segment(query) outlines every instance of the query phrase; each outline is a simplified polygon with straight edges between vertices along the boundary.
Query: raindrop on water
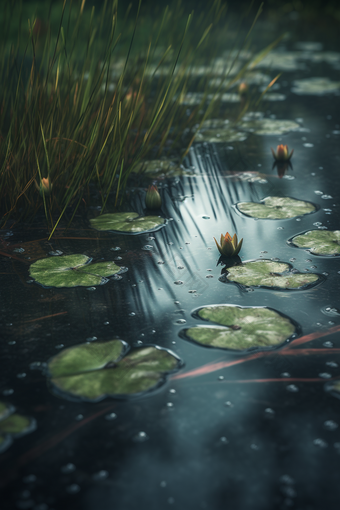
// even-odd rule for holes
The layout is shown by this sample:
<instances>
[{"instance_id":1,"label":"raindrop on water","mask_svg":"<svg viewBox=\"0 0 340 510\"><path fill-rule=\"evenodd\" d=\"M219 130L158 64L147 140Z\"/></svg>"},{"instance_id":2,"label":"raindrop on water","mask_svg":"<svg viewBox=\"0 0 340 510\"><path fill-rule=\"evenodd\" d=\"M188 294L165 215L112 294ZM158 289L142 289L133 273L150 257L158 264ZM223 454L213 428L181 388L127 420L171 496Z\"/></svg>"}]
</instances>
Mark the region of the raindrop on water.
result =
<instances>
[{"instance_id":1,"label":"raindrop on water","mask_svg":"<svg viewBox=\"0 0 340 510\"><path fill-rule=\"evenodd\" d=\"M106 420L108 421L112 421L116 419L117 418L117 414L113 412L108 414L105 417Z\"/></svg>"},{"instance_id":2,"label":"raindrop on water","mask_svg":"<svg viewBox=\"0 0 340 510\"><path fill-rule=\"evenodd\" d=\"M326 420L323 425L326 430L333 431L337 429L338 428L338 424L335 421L331 420Z\"/></svg>"},{"instance_id":3,"label":"raindrop on water","mask_svg":"<svg viewBox=\"0 0 340 510\"><path fill-rule=\"evenodd\" d=\"M186 320L184 319L180 319L176 320L176 323L179 324L185 324L186 322Z\"/></svg>"},{"instance_id":4,"label":"raindrop on water","mask_svg":"<svg viewBox=\"0 0 340 510\"><path fill-rule=\"evenodd\" d=\"M150 438L149 437L144 431L140 431L133 437L133 441L139 443L141 443L146 441Z\"/></svg>"},{"instance_id":5,"label":"raindrop on water","mask_svg":"<svg viewBox=\"0 0 340 510\"><path fill-rule=\"evenodd\" d=\"M76 467L73 463L69 463L61 467L61 472L65 474L71 473L71 472L75 471Z\"/></svg>"},{"instance_id":6,"label":"raindrop on water","mask_svg":"<svg viewBox=\"0 0 340 510\"><path fill-rule=\"evenodd\" d=\"M327 348L332 348L334 344L330 341L327 341L323 343L323 346Z\"/></svg>"},{"instance_id":7,"label":"raindrop on water","mask_svg":"<svg viewBox=\"0 0 340 510\"><path fill-rule=\"evenodd\" d=\"M182 285L183 283L183 281L179 280L178 280L173 283L176 285Z\"/></svg>"},{"instance_id":8,"label":"raindrop on water","mask_svg":"<svg viewBox=\"0 0 340 510\"><path fill-rule=\"evenodd\" d=\"M320 378L327 379L331 378L333 376L330 374L325 372L323 373L319 373L318 375Z\"/></svg>"},{"instance_id":9,"label":"raindrop on water","mask_svg":"<svg viewBox=\"0 0 340 510\"><path fill-rule=\"evenodd\" d=\"M80 490L80 486L77 484L72 484L67 487L66 486L66 491L70 494L75 494L79 492Z\"/></svg>"},{"instance_id":10,"label":"raindrop on water","mask_svg":"<svg viewBox=\"0 0 340 510\"><path fill-rule=\"evenodd\" d=\"M298 387L296 385L292 384L290 386L289 384L286 388L287 391L294 393L299 391Z\"/></svg>"},{"instance_id":11,"label":"raindrop on water","mask_svg":"<svg viewBox=\"0 0 340 510\"><path fill-rule=\"evenodd\" d=\"M320 438L316 438L318 439L313 440L313 444L316 446L317 446L321 448L327 448L328 446L327 442Z\"/></svg>"},{"instance_id":12,"label":"raindrop on water","mask_svg":"<svg viewBox=\"0 0 340 510\"><path fill-rule=\"evenodd\" d=\"M107 478L109 473L105 470L100 470L100 471L94 474L93 475L93 479L96 480L102 480Z\"/></svg>"},{"instance_id":13,"label":"raindrop on water","mask_svg":"<svg viewBox=\"0 0 340 510\"><path fill-rule=\"evenodd\" d=\"M142 250L148 251L153 250L153 246L151 245L146 245L142 247Z\"/></svg>"},{"instance_id":14,"label":"raindrop on water","mask_svg":"<svg viewBox=\"0 0 340 510\"><path fill-rule=\"evenodd\" d=\"M337 363L333 361L327 361L325 364L330 367L335 368L339 367L338 366L338 363Z\"/></svg>"}]
</instances>

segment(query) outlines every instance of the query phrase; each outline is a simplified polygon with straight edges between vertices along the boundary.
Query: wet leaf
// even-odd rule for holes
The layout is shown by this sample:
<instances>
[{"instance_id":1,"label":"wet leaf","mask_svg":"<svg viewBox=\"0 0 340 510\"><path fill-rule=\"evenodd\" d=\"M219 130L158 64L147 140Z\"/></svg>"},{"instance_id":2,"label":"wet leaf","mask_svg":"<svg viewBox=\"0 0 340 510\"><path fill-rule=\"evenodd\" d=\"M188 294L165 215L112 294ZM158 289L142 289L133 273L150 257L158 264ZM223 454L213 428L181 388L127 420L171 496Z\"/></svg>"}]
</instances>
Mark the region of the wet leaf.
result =
<instances>
[{"instance_id":1,"label":"wet leaf","mask_svg":"<svg viewBox=\"0 0 340 510\"><path fill-rule=\"evenodd\" d=\"M192 175L193 172L189 172L176 162L172 160L146 160L137 165L133 171L134 173L145 172L146 176L155 177L170 177L182 175Z\"/></svg>"},{"instance_id":2,"label":"wet leaf","mask_svg":"<svg viewBox=\"0 0 340 510\"><path fill-rule=\"evenodd\" d=\"M165 219L158 216L153 216L139 217L138 213L130 212L123 212L121 213L110 213L102 215L90 220L92 227L98 230L117 231L127 233L142 233L156 230L165 225Z\"/></svg>"},{"instance_id":3,"label":"wet leaf","mask_svg":"<svg viewBox=\"0 0 340 510\"><path fill-rule=\"evenodd\" d=\"M133 350L126 354L128 348L125 342L118 339L103 343L89 344L83 344L64 350L49 361L48 366L49 375L54 389L66 394L66 398L94 401L98 401L108 396L121 398L136 395L154 389L164 383L166 374L179 368L180 360L171 353L156 346L141 347Z\"/></svg>"},{"instance_id":4,"label":"wet leaf","mask_svg":"<svg viewBox=\"0 0 340 510\"><path fill-rule=\"evenodd\" d=\"M236 205L237 209L242 213L253 218L264 219L286 219L307 214L314 212L316 208L312 203L298 200L287 197L279 197L271 196L264 199L259 203L253 202L241 202Z\"/></svg>"},{"instance_id":5,"label":"wet leaf","mask_svg":"<svg viewBox=\"0 0 340 510\"><path fill-rule=\"evenodd\" d=\"M122 269L113 262L108 262L90 263L92 259L83 254L75 254L41 259L32 264L29 271L31 276L40 284L47 287L67 287L86 286L86 287L103 284L107 282L106 277L116 274Z\"/></svg>"},{"instance_id":6,"label":"wet leaf","mask_svg":"<svg viewBox=\"0 0 340 510\"><path fill-rule=\"evenodd\" d=\"M280 135L292 131L300 130L301 128L299 124L291 120L277 119L263 118L261 113L257 114L249 112L238 125L239 128L244 131L253 133L257 135Z\"/></svg>"},{"instance_id":7,"label":"wet leaf","mask_svg":"<svg viewBox=\"0 0 340 510\"><path fill-rule=\"evenodd\" d=\"M289 264L280 262L276 262L269 260L256 260L228 268L227 281L236 283L245 286L264 287L282 289L301 289L318 283L322 280L319 275L312 273L304 273L292 272Z\"/></svg>"},{"instance_id":8,"label":"wet leaf","mask_svg":"<svg viewBox=\"0 0 340 510\"><path fill-rule=\"evenodd\" d=\"M232 305L213 305L200 308L193 316L221 326L198 326L184 330L184 335L193 341L205 346L244 351L251 348L261 348L276 347L284 342L288 339L295 333L296 327L288 317L284 317L274 310L264 307L243 307Z\"/></svg>"},{"instance_id":9,"label":"wet leaf","mask_svg":"<svg viewBox=\"0 0 340 510\"><path fill-rule=\"evenodd\" d=\"M333 256L340 255L340 231L336 230L335 231L325 230L311 230L303 234L293 237L292 241L294 245L300 248L308 248L311 253L316 255Z\"/></svg>"},{"instance_id":10,"label":"wet leaf","mask_svg":"<svg viewBox=\"0 0 340 510\"><path fill-rule=\"evenodd\" d=\"M292 92L298 95L324 95L334 93L338 93L340 90L340 82L335 82L325 77L313 77L299 80L295 80L293 83Z\"/></svg>"},{"instance_id":11,"label":"wet leaf","mask_svg":"<svg viewBox=\"0 0 340 510\"><path fill-rule=\"evenodd\" d=\"M23 416L19 414L13 414L8 417L0 421L0 434L10 434L15 435L22 434L28 431L31 427L31 419L27 417Z\"/></svg>"}]
</instances>

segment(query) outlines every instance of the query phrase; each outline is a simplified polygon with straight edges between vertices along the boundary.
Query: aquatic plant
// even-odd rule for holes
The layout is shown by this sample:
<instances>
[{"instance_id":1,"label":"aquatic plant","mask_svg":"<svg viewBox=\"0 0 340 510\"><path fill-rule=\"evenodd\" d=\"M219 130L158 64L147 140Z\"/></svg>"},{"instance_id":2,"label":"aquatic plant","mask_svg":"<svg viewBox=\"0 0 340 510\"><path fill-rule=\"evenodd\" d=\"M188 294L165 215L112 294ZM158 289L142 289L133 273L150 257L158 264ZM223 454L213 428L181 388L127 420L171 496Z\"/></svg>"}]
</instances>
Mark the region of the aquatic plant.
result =
<instances>
[{"instance_id":1,"label":"aquatic plant","mask_svg":"<svg viewBox=\"0 0 340 510\"><path fill-rule=\"evenodd\" d=\"M222 233L221 235L220 243L219 244L215 238L214 239L217 247L220 253L224 257L232 257L237 256L241 249L243 241L243 237L238 243L238 239L236 233L234 235L232 239L230 235L227 231L224 237Z\"/></svg>"},{"instance_id":2,"label":"aquatic plant","mask_svg":"<svg viewBox=\"0 0 340 510\"><path fill-rule=\"evenodd\" d=\"M158 191L157 186L150 185L147 191L145 198L145 204L147 209L151 209L151 210L160 208L162 203L161 197Z\"/></svg>"},{"instance_id":3,"label":"aquatic plant","mask_svg":"<svg viewBox=\"0 0 340 510\"><path fill-rule=\"evenodd\" d=\"M292 157L294 150L293 148L289 154L288 146L286 145L281 144L277 146L277 148L276 152L271 148L272 153L275 160L280 162L284 161L288 161Z\"/></svg>"}]
</instances>

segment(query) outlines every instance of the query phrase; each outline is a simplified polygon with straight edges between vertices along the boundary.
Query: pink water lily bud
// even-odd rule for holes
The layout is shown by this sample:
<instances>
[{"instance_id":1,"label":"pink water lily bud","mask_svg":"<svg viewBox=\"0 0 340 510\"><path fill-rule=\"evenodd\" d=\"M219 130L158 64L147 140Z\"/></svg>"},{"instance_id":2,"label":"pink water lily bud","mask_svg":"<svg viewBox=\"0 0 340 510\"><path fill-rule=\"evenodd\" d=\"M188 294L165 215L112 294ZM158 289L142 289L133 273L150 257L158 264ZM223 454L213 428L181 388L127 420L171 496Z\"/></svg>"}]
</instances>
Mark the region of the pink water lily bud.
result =
<instances>
[{"instance_id":1,"label":"pink water lily bud","mask_svg":"<svg viewBox=\"0 0 340 510\"><path fill-rule=\"evenodd\" d=\"M281 144L277 146L277 148L276 153L271 147L272 154L276 161L287 161L292 157L294 150L293 148L289 154L288 146L286 145Z\"/></svg>"},{"instance_id":2,"label":"pink water lily bud","mask_svg":"<svg viewBox=\"0 0 340 510\"><path fill-rule=\"evenodd\" d=\"M240 252L243 241L243 237L238 243L238 239L236 234L236 232L232 238L228 232L227 232L225 236L221 235L220 243L219 244L215 238L214 239L217 247L222 256L227 257L232 257L236 256Z\"/></svg>"},{"instance_id":3,"label":"pink water lily bud","mask_svg":"<svg viewBox=\"0 0 340 510\"><path fill-rule=\"evenodd\" d=\"M238 87L238 92L241 97L243 97L247 95L249 90L248 86L246 82L241 82Z\"/></svg>"},{"instance_id":4,"label":"pink water lily bud","mask_svg":"<svg viewBox=\"0 0 340 510\"><path fill-rule=\"evenodd\" d=\"M150 185L147 191L145 198L145 204L148 209L159 209L161 206L162 202L161 197L158 191L157 186Z\"/></svg>"}]
</instances>

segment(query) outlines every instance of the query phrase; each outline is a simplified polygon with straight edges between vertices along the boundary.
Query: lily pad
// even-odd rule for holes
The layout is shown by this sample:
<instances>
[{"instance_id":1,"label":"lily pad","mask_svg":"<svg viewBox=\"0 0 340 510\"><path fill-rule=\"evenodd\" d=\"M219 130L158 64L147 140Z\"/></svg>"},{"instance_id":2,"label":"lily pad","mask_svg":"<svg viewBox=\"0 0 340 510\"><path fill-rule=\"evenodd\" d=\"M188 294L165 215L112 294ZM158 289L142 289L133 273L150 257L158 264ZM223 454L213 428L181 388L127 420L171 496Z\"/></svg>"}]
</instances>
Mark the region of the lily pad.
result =
<instances>
[{"instance_id":1,"label":"lily pad","mask_svg":"<svg viewBox=\"0 0 340 510\"><path fill-rule=\"evenodd\" d=\"M2 452L10 446L13 442L13 438L22 436L32 431L36 428L36 423L34 419L14 412L15 408L7 403L0 401L0 452Z\"/></svg>"},{"instance_id":2,"label":"lily pad","mask_svg":"<svg viewBox=\"0 0 340 510\"><path fill-rule=\"evenodd\" d=\"M336 256L340 255L340 231L336 230L335 231L325 230L311 230L303 234L293 237L291 240L294 245L300 248L307 248L311 253L315 255L330 256Z\"/></svg>"},{"instance_id":3,"label":"lily pad","mask_svg":"<svg viewBox=\"0 0 340 510\"><path fill-rule=\"evenodd\" d=\"M194 312L194 317L211 322L220 326L199 326L183 330L182 335L193 341L205 346L243 351L250 349L259 348L277 347L290 338L296 331L296 326L290 319L267 307L243 307L232 305L212 305L200 308Z\"/></svg>"},{"instance_id":4,"label":"lily pad","mask_svg":"<svg viewBox=\"0 0 340 510\"><path fill-rule=\"evenodd\" d=\"M92 227L98 230L115 231L133 234L154 231L165 225L165 219L158 216L152 216L140 217L137 213L131 212L123 212L119 213L110 213L102 215L90 220Z\"/></svg>"},{"instance_id":5,"label":"lily pad","mask_svg":"<svg viewBox=\"0 0 340 510\"><path fill-rule=\"evenodd\" d=\"M183 168L183 166L172 160L147 160L142 162L134 168L133 173L145 172L146 176L155 177L172 177L182 175L192 175L193 172L189 172Z\"/></svg>"},{"instance_id":6,"label":"lily pad","mask_svg":"<svg viewBox=\"0 0 340 510\"><path fill-rule=\"evenodd\" d=\"M262 118L261 115L255 115L250 112L247 116L243 117L243 120L237 125L241 130L253 133L257 135L280 135L292 131L301 130L300 124L290 120L278 119Z\"/></svg>"},{"instance_id":7,"label":"lily pad","mask_svg":"<svg viewBox=\"0 0 340 510\"><path fill-rule=\"evenodd\" d=\"M234 128L229 124L229 120L215 119L209 119L204 121L202 125L201 130L196 134L195 141L206 141L210 143L237 142L245 141L248 136L247 134L238 130Z\"/></svg>"},{"instance_id":8,"label":"lily pad","mask_svg":"<svg viewBox=\"0 0 340 510\"><path fill-rule=\"evenodd\" d=\"M140 395L164 384L167 374L179 368L180 360L172 353L157 346L150 346L138 348L128 352L127 344L119 339L103 343L91 343L81 344L64 350L50 360L48 364L48 370L53 389L67 398L75 400L83 400L97 402L108 396L119 398Z\"/></svg>"},{"instance_id":9,"label":"lily pad","mask_svg":"<svg viewBox=\"0 0 340 510\"><path fill-rule=\"evenodd\" d=\"M29 271L31 276L40 284L46 287L67 287L86 286L86 287L105 284L108 281L106 277L116 274L122 269L113 262L108 262L90 263L92 259L83 254L75 254L41 259L32 264Z\"/></svg>"},{"instance_id":10,"label":"lily pad","mask_svg":"<svg viewBox=\"0 0 340 510\"><path fill-rule=\"evenodd\" d=\"M262 219L286 219L311 213L315 211L316 207L310 202L302 201L287 197L283 197L269 196L261 201L260 203L254 202L241 202L236 205L237 209L242 213L253 218Z\"/></svg>"},{"instance_id":11,"label":"lily pad","mask_svg":"<svg viewBox=\"0 0 340 510\"><path fill-rule=\"evenodd\" d=\"M292 92L298 95L322 95L334 93L340 93L340 82L333 81L328 78L316 77L297 80L293 82Z\"/></svg>"},{"instance_id":12,"label":"lily pad","mask_svg":"<svg viewBox=\"0 0 340 510\"><path fill-rule=\"evenodd\" d=\"M318 284L321 280L320 275L312 273L303 273L293 272L290 264L263 259L246 262L243 264L235 266L229 268L226 277L222 277L228 282L233 282L245 286L262 287L280 289L303 289Z\"/></svg>"}]
</instances>

